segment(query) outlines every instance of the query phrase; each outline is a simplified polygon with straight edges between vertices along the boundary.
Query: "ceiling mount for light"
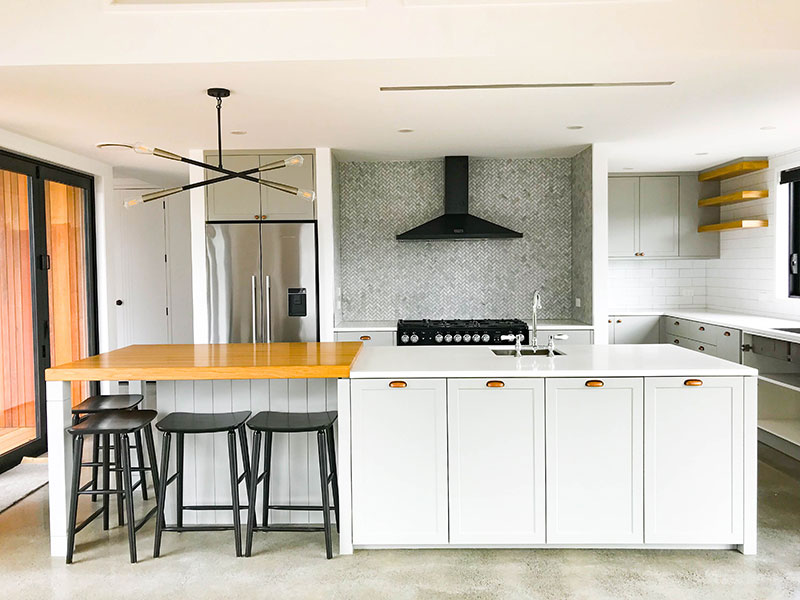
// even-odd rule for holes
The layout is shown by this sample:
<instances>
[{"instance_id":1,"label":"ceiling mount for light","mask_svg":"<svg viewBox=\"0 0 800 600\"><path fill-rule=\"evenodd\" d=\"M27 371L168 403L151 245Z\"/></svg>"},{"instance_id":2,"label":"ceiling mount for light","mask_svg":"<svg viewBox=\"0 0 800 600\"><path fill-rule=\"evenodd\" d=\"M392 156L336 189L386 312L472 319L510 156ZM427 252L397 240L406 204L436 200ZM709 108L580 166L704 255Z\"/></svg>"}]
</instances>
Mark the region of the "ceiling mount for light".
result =
<instances>
[{"instance_id":1,"label":"ceiling mount for light","mask_svg":"<svg viewBox=\"0 0 800 600\"><path fill-rule=\"evenodd\" d=\"M313 191L300 189L283 183L252 177L251 175L282 168L302 165L304 161L303 157L299 155L271 162L265 165L239 172L230 170L223 167L223 158L221 128L221 117L222 99L231 96L231 91L226 88L208 88L207 95L216 99L218 151L219 161L218 166L187 158L156 147L151 147L139 142L133 144L117 143L103 143L97 144L97 148L127 148L141 154L148 154L171 160L185 163L223 174L222 176L216 177L203 181L165 189L143 195L139 198L125 202L125 206L128 207L162 198L191 189L238 178L297 196L306 200L313 201L316 195Z\"/></svg>"}]
</instances>

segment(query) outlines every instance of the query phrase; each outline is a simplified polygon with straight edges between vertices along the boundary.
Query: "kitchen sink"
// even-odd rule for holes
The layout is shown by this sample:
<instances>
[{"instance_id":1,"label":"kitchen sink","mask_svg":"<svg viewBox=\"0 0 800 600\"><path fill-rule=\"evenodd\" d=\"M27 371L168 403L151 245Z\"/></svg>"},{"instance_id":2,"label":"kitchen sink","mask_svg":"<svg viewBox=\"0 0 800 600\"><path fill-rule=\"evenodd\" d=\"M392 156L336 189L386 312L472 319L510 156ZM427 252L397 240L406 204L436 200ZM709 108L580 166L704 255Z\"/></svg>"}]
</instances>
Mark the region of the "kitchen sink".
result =
<instances>
[{"instance_id":1,"label":"kitchen sink","mask_svg":"<svg viewBox=\"0 0 800 600\"><path fill-rule=\"evenodd\" d=\"M548 356L549 352L546 348L534 350L529 348L527 349L521 349L521 356ZM513 349L493 349L492 352L498 356L516 356L516 351ZM557 356L564 355L565 353L557 349L553 353Z\"/></svg>"},{"instance_id":2,"label":"kitchen sink","mask_svg":"<svg viewBox=\"0 0 800 600\"><path fill-rule=\"evenodd\" d=\"M776 328L773 330L791 333L800 333L800 328Z\"/></svg>"}]
</instances>

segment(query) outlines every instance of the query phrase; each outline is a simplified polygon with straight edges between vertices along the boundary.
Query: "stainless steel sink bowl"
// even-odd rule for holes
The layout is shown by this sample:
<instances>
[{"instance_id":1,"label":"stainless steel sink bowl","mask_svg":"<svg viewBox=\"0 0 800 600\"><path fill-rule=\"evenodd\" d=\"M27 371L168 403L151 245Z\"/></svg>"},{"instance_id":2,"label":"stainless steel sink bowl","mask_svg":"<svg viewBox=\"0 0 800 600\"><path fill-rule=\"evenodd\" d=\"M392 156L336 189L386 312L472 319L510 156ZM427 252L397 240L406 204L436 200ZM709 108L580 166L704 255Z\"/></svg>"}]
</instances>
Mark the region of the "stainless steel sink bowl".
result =
<instances>
[{"instance_id":1,"label":"stainless steel sink bowl","mask_svg":"<svg viewBox=\"0 0 800 600\"><path fill-rule=\"evenodd\" d=\"M791 333L800 333L800 328L775 328L776 331L779 331Z\"/></svg>"},{"instance_id":2,"label":"stainless steel sink bowl","mask_svg":"<svg viewBox=\"0 0 800 600\"><path fill-rule=\"evenodd\" d=\"M534 350L529 348L527 349L522 349L520 353L524 356L548 356L549 354L548 349L540 349ZM493 353L498 356L516 356L516 351L513 349L492 349ZM553 353L557 356L564 355L565 353L557 349Z\"/></svg>"}]
</instances>

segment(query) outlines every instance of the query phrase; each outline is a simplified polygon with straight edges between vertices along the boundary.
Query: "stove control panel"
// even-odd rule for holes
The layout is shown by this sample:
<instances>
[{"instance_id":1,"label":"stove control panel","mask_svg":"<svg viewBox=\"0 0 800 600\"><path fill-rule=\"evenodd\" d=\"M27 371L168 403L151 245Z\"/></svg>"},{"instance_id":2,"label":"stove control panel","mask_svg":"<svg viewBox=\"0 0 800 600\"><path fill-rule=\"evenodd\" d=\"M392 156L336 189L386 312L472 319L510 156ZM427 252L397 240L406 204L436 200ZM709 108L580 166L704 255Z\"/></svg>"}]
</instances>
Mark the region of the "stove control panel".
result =
<instances>
[{"instance_id":1,"label":"stove control panel","mask_svg":"<svg viewBox=\"0 0 800 600\"><path fill-rule=\"evenodd\" d=\"M460 345L514 345L514 340L517 336L521 336L521 343L526 346L529 342L529 332L527 324L523 321L517 319L513 320L402 320L398 321L397 340L397 345L431 345L435 346Z\"/></svg>"}]
</instances>

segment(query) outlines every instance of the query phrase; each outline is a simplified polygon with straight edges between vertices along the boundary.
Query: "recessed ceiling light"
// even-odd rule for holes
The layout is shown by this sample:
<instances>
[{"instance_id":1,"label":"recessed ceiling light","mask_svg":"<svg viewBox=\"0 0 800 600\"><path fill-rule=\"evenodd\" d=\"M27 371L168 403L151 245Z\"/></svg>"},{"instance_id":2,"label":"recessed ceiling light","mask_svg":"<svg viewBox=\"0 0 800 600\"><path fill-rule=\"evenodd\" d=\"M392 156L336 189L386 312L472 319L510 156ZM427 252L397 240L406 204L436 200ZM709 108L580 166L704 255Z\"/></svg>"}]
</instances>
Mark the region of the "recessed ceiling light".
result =
<instances>
[{"instance_id":1,"label":"recessed ceiling light","mask_svg":"<svg viewBox=\"0 0 800 600\"><path fill-rule=\"evenodd\" d=\"M769 126L764 126L760 127L760 130L765 131L771 130L775 130L776 128L777 127L773 126L767 125Z\"/></svg>"},{"instance_id":2,"label":"recessed ceiling light","mask_svg":"<svg viewBox=\"0 0 800 600\"><path fill-rule=\"evenodd\" d=\"M706 152L696 152L695 155L700 156L708 155L710 153Z\"/></svg>"},{"instance_id":3,"label":"recessed ceiling light","mask_svg":"<svg viewBox=\"0 0 800 600\"><path fill-rule=\"evenodd\" d=\"M580 125L570 125L566 127L569 130L579 130L584 128L584 126Z\"/></svg>"},{"instance_id":4,"label":"recessed ceiling light","mask_svg":"<svg viewBox=\"0 0 800 600\"><path fill-rule=\"evenodd\" d=\"M634 168L632 167L624 167L623 170L630 171L634 170Z\"/></svg>"},{"instance_id":5,"label":"recessed ceiling light","mask_svg":"<svg viewBox=\"0 0 800 600\"><path fill-rule=\"evenodd\" d=\"M102 142L96 144L96 147L100 149L132 149L134 145L129 144L110 142Z\"/></svg>"},{"instance_id":6,"label":"recessed ceiling light","mask_svg":"<svg viewBox=\"0 0 800 600\"><path fill-rule=\"evenodd\" d=\"M402 128L397 130L398 133L410 133L414 132L414 130L409 128Z\"/></svg>"},{"instance_id":7,"label":"recessed ceiling light","mask_svg":"<svg viewBox=\"0 0 800 600\"><path fill-rule=\"evenodd\" d=\"M246 135L247 133L247 131L243 130L233 130L229 132L233 135Z\"/></svg>"}]
</instances>

